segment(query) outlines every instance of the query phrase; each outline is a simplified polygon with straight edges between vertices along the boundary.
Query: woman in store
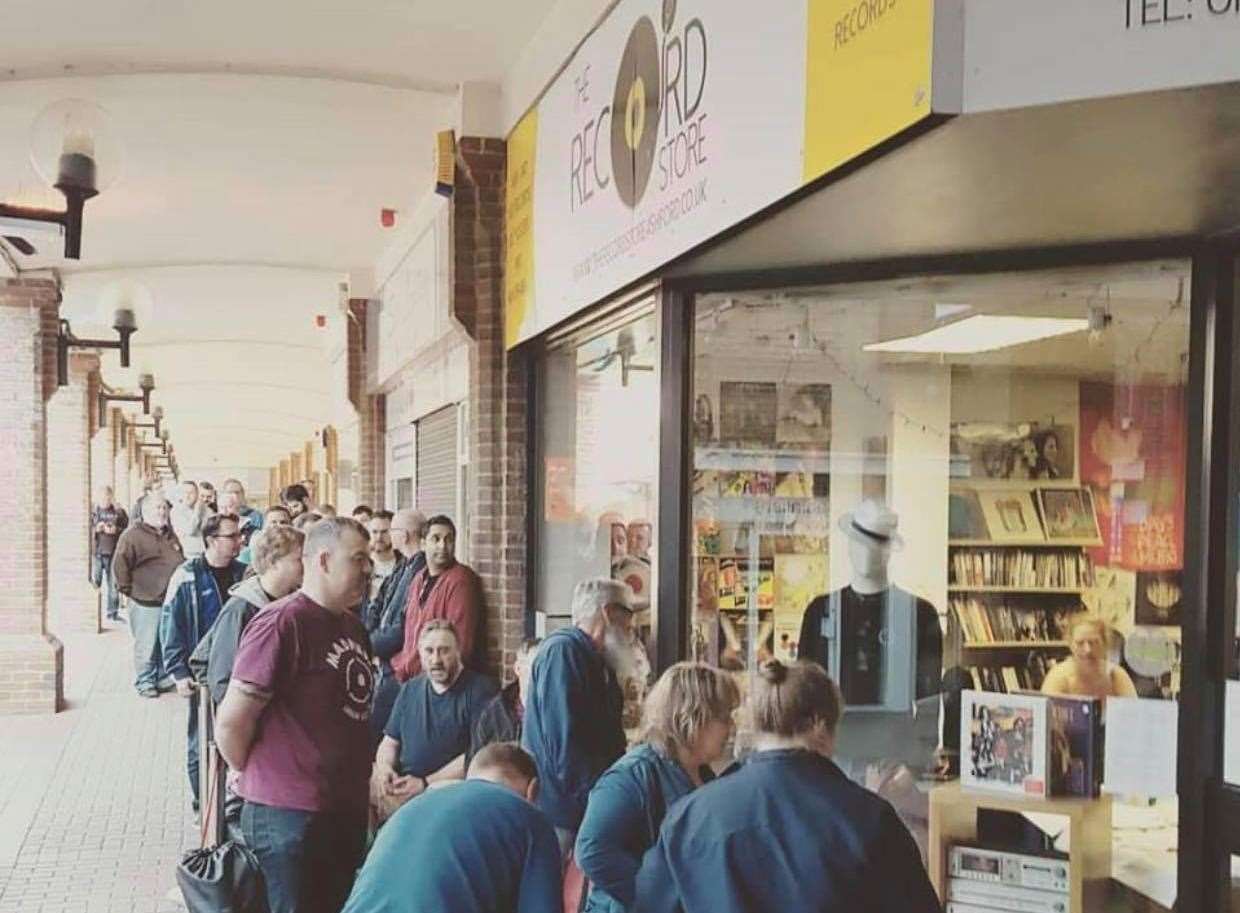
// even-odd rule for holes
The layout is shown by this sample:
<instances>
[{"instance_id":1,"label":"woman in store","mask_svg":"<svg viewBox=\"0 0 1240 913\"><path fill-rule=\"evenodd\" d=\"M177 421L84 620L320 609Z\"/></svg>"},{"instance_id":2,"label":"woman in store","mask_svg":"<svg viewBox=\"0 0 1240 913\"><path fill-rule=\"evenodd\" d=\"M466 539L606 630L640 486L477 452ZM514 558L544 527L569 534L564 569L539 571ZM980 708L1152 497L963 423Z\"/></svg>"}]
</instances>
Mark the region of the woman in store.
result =
<instances>
[{"instance_id":1,"label":"woman in store","mask_svg":"<svg viewBox=\"0 0 1240 913\"><path fill-rule=\"evenodd\" d=\"M575 847L575 861L592 884L584 909L590 913L621 913L634 909L635 879L644 853L653 845L667 810L675 801L714 777L709 765L720 758L732 729L732 715L739 703L739 691L731 675L703 663L681 662L666 670L647 695L643 709L641 741L599 778L591 791Z\"/></svg>"},{"instance_id":2,"label":"woman in store","mask_svg":"<svg viewBox=\"0 0 1240 913\"><path fill-rule=\"evenodd\" d=\"M1121 666L1109 662L1107 658L1108 627L1105 621L1096 616L1081 614L1071 620L1069 628L1069 644L1071 656L1053 667L1047 674L1040 689L1044 694L1088 696L1103 698L1111 696L1134 697L1137 693L1131 678Z\"/></svg>"},{"instance_id":3,"label":"woman in store","mask_svg":"<svg viewBox=\"0 0 1240 913\"><path fill-rule=\"evenodd\" d=\"M680 801L665 817L656 846L646 855L637 879L636 908L644 913L748 913L752 911L822 911L863 910L869 913L929 913L942 910L923 866L917 845L889 803L850 780L830 759L843 704L837 687L820 666L805 660L789 665L772 660L761 667L750 696L756 749L736 771L702 787Z\"/></svg>"}]
</instances>

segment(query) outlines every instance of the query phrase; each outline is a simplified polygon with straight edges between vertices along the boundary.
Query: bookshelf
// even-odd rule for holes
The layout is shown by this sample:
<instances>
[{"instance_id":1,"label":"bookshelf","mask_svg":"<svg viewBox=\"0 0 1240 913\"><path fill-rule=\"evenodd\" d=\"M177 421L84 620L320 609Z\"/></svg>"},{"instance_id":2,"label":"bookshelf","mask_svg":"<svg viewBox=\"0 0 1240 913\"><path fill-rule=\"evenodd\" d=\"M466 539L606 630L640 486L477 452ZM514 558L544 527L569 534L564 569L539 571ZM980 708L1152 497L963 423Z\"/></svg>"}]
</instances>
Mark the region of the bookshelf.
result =
<instances>
[{"instance_id":1,"label":"bookshelf","mask_svg":"<svg viewBox=\"0 0 1240 913\"><path fill-rule=\"evenodd\" d=\"M949 492L948 603L962 634L962 665L970 671L979 689L1001 691L1039 688L1048 669L1068 651L1067 619L1084 608L1082 593L1094 584L1094 567L1087 549L1101 545L1089 490L1058 481L955 480ZM1061 516L1065 499L1077 512ZM1049 507L1053 522L1046 522Z\"/></svg>"}]
</instances>

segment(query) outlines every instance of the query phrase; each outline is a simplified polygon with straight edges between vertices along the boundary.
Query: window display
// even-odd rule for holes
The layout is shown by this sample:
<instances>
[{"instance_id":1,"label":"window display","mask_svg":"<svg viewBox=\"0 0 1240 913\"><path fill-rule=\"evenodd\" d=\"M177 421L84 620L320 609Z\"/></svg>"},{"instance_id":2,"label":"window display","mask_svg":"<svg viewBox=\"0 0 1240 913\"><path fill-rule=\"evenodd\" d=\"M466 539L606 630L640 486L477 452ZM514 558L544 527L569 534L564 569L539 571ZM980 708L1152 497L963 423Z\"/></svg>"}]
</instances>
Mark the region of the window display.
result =
<instances>
[{"instance_id":1,"label":"window display","mask_svg":"<svg viewBox=\"0 0 1240 913\"><path fill-rule=\"evenodd\" d=\"M925 850L928 837L928 796L936 778L955 778L967 763L972 777L1008 782L1027 796L1061 791L1093 796L1102 763L1089 746L1044 733L1019 784L1010 777L1011 759L961 746L962 693L979 693L969 707L993 730L998 718L986 707L1017 708L1019 692L1126 694L1173 701L1179 693L1179 634L1185 503L1189 263L1169 261L979 275L920 277L825 287L708 293L695 298L693 350L690 585L692 656L734 671L743 689L764 658L813 658L838 680L847 705L836 739L836 761L846 773L888 797Z\"/></svg>"},{"instance_id":2,"label":"window display","mask_svg":"<svg viewBox=\"0 0 1240 913\"><path fill-rule=\"evenodd\" d=\"M578 580L602 576L625 581L635 594L637 628L645 646L640 668L626 683L626 725L635 726L649 667L656 608L653 602L659 405L657 321L649 306L634 315L566 342L548 351L540 369L541 409L538 449L542 512L538 519L540 563L536 571L536 609L544 614L547 631L570 623L571 593Z\"/></svg>"}]
</instances>

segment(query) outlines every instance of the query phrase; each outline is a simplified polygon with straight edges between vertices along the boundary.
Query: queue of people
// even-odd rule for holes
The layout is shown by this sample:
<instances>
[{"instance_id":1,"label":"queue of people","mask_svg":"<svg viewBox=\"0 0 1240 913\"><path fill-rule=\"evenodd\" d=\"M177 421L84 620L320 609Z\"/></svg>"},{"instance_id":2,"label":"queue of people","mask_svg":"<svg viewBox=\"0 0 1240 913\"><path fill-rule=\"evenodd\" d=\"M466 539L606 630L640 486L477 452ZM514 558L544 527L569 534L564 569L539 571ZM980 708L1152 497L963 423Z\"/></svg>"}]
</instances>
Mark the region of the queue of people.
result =
<instances>
[{"instance_id":1,"label":"queue of people","mask_svg":"<svg viewBox=\"0 0 1240 913\"><path fill-rule=\"evenodd\" d=\"M887 802L848 779L830 759L843 702L834 683L815 663L766 663L744 702L732 674L700 663L680 662L662 674L644 699L641 728L630 746L623 726L621 680L641 666L632 594L623 583L605 578L582 580L571 594L572 624L519 646L511 680L502 690L481 663L485 617L480 579L456 558L456 528L450 517L360 508L347 518L313 505L303 486L291 486L266 514L242 519L244 492L221 485L226 511L211 513L184 494L176 523L161 492L144 494L140 519L117 534L110 561L118 592L128 597L140 693L153 697L170 688L187 695L187 757L191 802L198 806L197 699L215 704L215 739L226 776L230 830L258 860L270 913L390 913L394 911L683 911L822 910L927 911L939 909L914 841ZM751 720L755 750L725 770L735 720L741 713ZM95 517L97 541L121 524L102 498ZM201 553L188 557L176 528L199 539Z\"/></svg>"}]
</instances>

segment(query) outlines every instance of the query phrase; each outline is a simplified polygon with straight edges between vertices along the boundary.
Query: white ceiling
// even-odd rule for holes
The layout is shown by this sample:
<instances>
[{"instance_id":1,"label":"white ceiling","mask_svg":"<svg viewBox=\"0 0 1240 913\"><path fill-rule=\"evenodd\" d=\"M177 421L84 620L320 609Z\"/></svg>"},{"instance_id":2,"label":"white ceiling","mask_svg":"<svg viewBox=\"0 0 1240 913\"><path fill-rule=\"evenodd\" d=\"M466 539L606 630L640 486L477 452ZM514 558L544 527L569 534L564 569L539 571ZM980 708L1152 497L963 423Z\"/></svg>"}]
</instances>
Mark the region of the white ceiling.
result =
<instances>
[{"instance_id":1,"label":"white ceiling","mask_svg":"<svg viewBox=\"0 0 1240 913\"><path fill-rule=\"evenodd\" d=\"M156 402L164 405L182 466L269 467L332 419L338 397L323 331L314 328L314 314L336 315L339 281L371 268L392 236L378 221L381 207L408 217L433 184L433 133L456 123L461 83L499 83L538 31L555 0L354 0L212 0L5 0L0 31L0 201L59 206L59 194L41 186L28 160L30 126L44 105L66 98L87 98L108 110L125 151L122 180L86 205L81 261L64 261L59 240L33 239L40 254L18 260L22 269L54 268L65 278L65 312L80 335L99 328L99 298L110 285L136 280L151 293L154 306L134 339L134 365L157 374ZM138 371L120 372L114 351L103 356L108 383L131 386Z\"/></svg>"},{"instance_id":2,"label":"white ceiling","mask_svg":"<svg viewBox=\"0 0 1240 913\"><path fill-rule=\"evenodd\" d=\"M552 0L358 0L346 4L333 0L141 0L5 0L0 75L18 78L159 71L190 72L231 71L320 76L392 86L454 90L462 81L499 82L553 5Z\"/></svg>"}]
</instances>

